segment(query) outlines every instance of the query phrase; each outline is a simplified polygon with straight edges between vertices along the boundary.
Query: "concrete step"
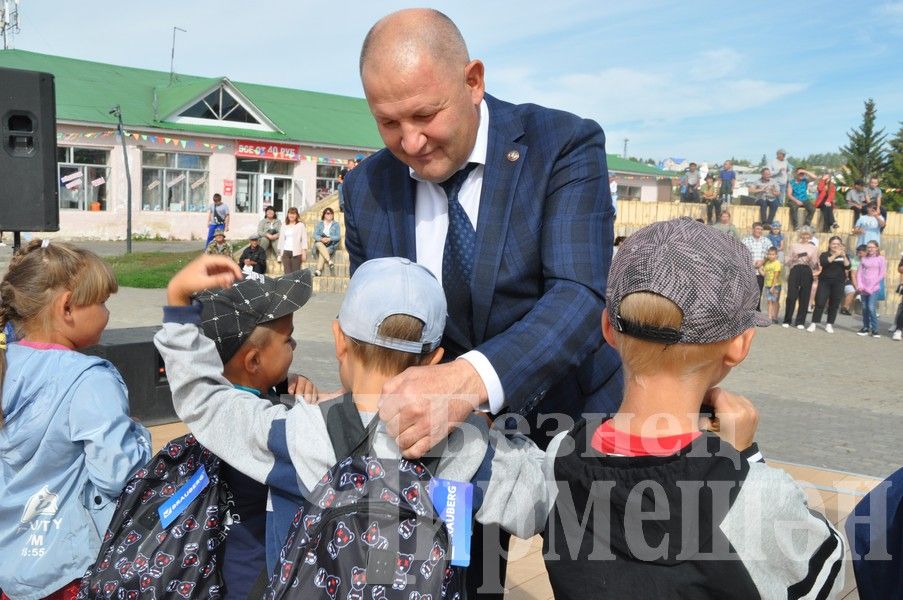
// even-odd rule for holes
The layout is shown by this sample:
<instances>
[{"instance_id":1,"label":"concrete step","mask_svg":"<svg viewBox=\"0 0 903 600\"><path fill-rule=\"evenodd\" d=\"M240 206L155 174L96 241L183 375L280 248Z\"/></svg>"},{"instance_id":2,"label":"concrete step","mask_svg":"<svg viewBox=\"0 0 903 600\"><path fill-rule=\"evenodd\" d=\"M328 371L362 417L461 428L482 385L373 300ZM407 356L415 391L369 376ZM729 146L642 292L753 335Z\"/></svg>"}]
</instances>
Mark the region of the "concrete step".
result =
<instances>
[{"instance_id":1,"label":"concrete step","mask_svg":"<svg viewBox=\"0 0 903 600\"><path fill-rule=\"evenodd\" d=\"M349 277L345 276L340 276L322 275L313 279L313 289L314 293L344 293L347 289L349 281Z\"/></svg>"}]
</instances>

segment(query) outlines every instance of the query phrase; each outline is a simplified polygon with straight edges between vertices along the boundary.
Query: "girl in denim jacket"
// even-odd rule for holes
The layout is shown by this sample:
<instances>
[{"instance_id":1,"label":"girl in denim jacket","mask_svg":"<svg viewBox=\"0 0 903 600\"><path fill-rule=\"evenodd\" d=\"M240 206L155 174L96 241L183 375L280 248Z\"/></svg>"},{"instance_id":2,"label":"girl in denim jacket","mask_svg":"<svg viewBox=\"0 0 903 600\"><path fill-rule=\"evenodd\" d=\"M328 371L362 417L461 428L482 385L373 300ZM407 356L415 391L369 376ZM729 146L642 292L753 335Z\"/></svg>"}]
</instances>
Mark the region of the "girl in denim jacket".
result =
<instances>
[{"instance_id":1,"label":"girl in denim jacket","mask_svg":"<svg viewBox=\"0 0 903 600\"><path fill-rule=\"evenodd\" d=\"M104 301L119 288L109 267L92 252L66 245L34 240L15 254L0 287L0 331L11 322L18 342L13 343L0 333L0 380L2 384L2 411L0 415L0 557L0 587L3 599L25 600L74 598L80 578L95 559L120 492L135 471L149 460L151 453L149 431L129 417L127 390L119 372L107 361L74 351L97 343L110 315Z\"/></svg>"}]
</instances>

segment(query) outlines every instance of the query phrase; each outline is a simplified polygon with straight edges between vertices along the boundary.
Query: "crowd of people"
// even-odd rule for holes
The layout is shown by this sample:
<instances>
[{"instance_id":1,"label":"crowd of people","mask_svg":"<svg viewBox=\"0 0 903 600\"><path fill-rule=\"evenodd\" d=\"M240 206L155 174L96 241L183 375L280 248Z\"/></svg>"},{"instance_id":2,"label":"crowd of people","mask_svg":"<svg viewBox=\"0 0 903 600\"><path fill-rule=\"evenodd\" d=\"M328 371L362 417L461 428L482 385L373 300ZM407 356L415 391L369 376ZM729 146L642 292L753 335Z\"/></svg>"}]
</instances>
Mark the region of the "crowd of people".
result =
<instances>
[{"instance_id":1,"label":"crowd of people","mask_svg":"<svg viewBox=\"0 0 903 600\"><path fill-rule=\"evenodd\" d=\"M255 232L248 236L247 243L237 260L241 268L260 274L289 274L299 271L307 259L309 246L307 226L301 221L299 210L293 206L287 209L284 222L279 220L273 207L267 206ZM321 218L315 225L313 233L313 252L317 257L314 276L321 276L328 266L330 273L335 273L334 255L341 242L341 226L335 219L333 208L326 207L321 214ZM221 207L225 207L219 194L215 194L213 202L208 211L209 235L204 254L232 256L236 249L225 239L228 228L228 207L223 211ZM275 268L278 263L282 270ZM224 218L216 217L225 214Z\"/></svg>"},{"instance_id":2,"label":"crowd of people","mask_svg":"<svg viewBox=\"0 0 903 600\"><path fill-rule=\"evenodd\" d=\"M688 218L651 224L627 238L612 258L614 230L602 129L592 121L536 105L513 105L484 93L484 63L470 58L461 34L448 16L431 9L406 9L383 18L370 29L361 49L360 72L368 103L386 147L349 172L343 187L346 238L353 274L332 330L343 396L323 404L311 383L291 375L294 314L309 301L314 274L299 268L308 248L304 224L290 208L283 223L267 210L255 248L266 238L286 267L282 278L248 277L232 257L206 252L171 278L156 346L163 358L176 412L206 449L223 459L236 513L220 560L211 566L222 574L225 597L277 597L276 591L343 598L495 598L503 597L508 536L543 534L549 581L555 597L837 598L844 587L845 538L820 512L810 510L800 487L785 473L767 464L755 441L758 416L752 402L717 386L749 354L756 327L771 324L759 309L764 286L774 293L784 266L804 318L785 310L785 324L804 325L813 274L850 269L867 311L881 257L874 239L856 266L834 242L820 258L807 225L785 246L779 227L758 225L742 241ZM109 318L104 302L118 288L108 266L90 252L36 239L16 254L0 286L0 326L11 324L15 336L1 337L2 417L0 424L0 555L0 587L3 599L73 598L87 566L112 560L124 579L82 586L83 597L131 596L125 582L152 588L173 555L133 561L121 557L147 533L136 519L114 558L97 556L120 492L150 457L148 431L129 417L125 385L109 363L71 351L96 343ZM902 559L868 560L870 540L854 535L856 578L876 588ZM324 269L330 265L335 215L325 213L313 236ZM332 416L338 409L366 434L343 453ZM396 549L425 522L430 541L420 557ZM156 597L189 596L196 581L166 581ZM472 490L439 509L435 485ZM194 569L192 550L176 542L178 563ZM453 541L473 526L472 553ZM721 210L718 228L731 232L729 211ZM228 225L228 216L214 210L210 225ZM273 387L286 380L291 397L279 397ZM357 458L365 467L333 478ZM201 527L182 523L174 541ZM410 486L392 491L392 481L403 476ZM266 595L255 586L255 572L262 572ZM442 518L449 536L433 535ZM837 288L828 285L828 314Z\"/></svg>"},{"instance_id":3,"label":"crowd of people","mask_svg":"<svg viewBox=\"0 0 903 600\"><path fill-rule=\"evenodd\" d=\"M800 225L794 235L785 239L780 222L765 223L754 222L748 235L742 237L731 221L730 211L722 210L713 228L741 241L751 254L760 290L767 304L767 312L773 323L781 323L783 327L815 332L825 316L824 331L832 334L838 313L850 316L857 301L861 307L863 323L857 333L861 336L883 337L878 322L877 303L886 300L889 294L885 287L887 261L880 248L880 216L875 205L868 205L867 214L857 220L858 243L854 249L847 249L842 237L833 234L828 240L827 249L819 254L819 243L811 226ZM903 297L887 331L895 341L903 340ZM896 268L903 276L903 254ZM783 318L779 317L782 298L784 302ZM812 317L807 326L807 316L811 311ZM903 293L902 285L896 292Z\"/></svg>"},{"instance_id":4,"label":"crowd of people","mask_svg":"<svg viewBox=\"0 0 903 600\"><path fill-rule=\"evenodd\" d=\"M778 149L775 158L762 168L758 179L748 182L748 192L760 209L760 223L772 223L780 206L784 203L789 209L791 227L795 230L801 225L812 226L815 211L821 212L821 232L829 233L839 228L834 216L834 208L840 206L835 172L830 170L819 176L804 168L794 168L788 163L785 149ZM682 202L701 202L706 204L707 223L713 224L718 222L722 207L732 204L737 183L737 175L731 160L725 160L716 174L708 173L702 179L697 163L691 162L680 180L680 198ZM871 177L867 183L861 179L856 179L844 194L844 205L853 210L853 221L857 228L860 217L866 214L870 206L875 206L882 230L887 216L883 192L876 177Z\"/></svg>"}]
</instances>

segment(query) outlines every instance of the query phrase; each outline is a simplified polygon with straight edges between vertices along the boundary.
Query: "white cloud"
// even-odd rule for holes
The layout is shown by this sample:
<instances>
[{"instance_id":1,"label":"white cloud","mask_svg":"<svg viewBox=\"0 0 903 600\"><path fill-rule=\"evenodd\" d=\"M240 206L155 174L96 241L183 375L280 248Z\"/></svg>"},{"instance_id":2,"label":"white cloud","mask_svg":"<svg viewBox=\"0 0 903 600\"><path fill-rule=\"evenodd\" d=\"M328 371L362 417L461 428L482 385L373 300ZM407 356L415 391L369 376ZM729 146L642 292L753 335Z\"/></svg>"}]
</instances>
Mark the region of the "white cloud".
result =
<instances>
[{"instance_id":1,"label":"white cloud","mask_svg":"<svg viewBox=\"0 0 903 600\"><path fill-rule=\"evenodd\" d=\"M677 64L645 69L613 67L594 72L544 76L527 68L512 69L488 73L491 90L503 89L499 96L520 101L531 101L572 111L598 120L605 126L634 123L676 122L688 118L731 114L762 106L806 89L805 83L772 81L741 71L742 57L732 49L721 49L705 53Z\"/></svg>"},{"instance_id":2,"label":"white cloud","mask_svg":"<svg viewBox=\"0 0 903 600\"><path fill-rule=\"evenodd\" d=\"M888 2L881 5L876 8L876 12L879 17L883 17L887 19L890 19L899 23L903 22L903 2L898 1L896 2Z\"/></svg>"},{"instance_id":3,"label":"white cloud","mask_svg":"<svg viewBox=\"0 0 903 600\"><path fill-rule=\"evenodd\" d=\"M722 48L703 52L698 59L689 69L689 76L700 81L707 81L732 76L741 66L742 58L740 54L731 48Z\"/></svg>"}]
</instances>

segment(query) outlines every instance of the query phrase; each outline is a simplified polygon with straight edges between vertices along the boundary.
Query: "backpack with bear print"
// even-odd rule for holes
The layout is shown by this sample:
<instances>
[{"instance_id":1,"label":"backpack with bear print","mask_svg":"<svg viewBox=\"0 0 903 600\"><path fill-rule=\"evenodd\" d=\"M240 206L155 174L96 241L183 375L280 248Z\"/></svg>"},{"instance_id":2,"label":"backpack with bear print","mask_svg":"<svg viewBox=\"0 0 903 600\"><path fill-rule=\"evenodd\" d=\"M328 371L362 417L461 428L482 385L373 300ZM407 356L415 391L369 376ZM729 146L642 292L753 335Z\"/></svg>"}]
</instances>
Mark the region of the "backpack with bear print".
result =
<instances>
[{"instance_id":1,"label":"backpack with bear print","mask_svg":"<svg viewBox=\"0 0 903 600\"><path fill-rule=\"evenodd\" d=\"M84 575L77 599L99 599L139 600L173 598L216 600L224 597L223 585L218 565L230 520L231 495L225 482L220 479L220 460L189 434L171 441L132 477L120 496L112 519L104 537L97 560Z\"/></svg>"},{"instance_id":2,"label":"backpack with bear print","mask_svg":"<svg viewBox=\"0 0 903 600\"><path fill-rule=\"evenodd\" d=\"M294 518L264 596L266 600L327 598L331 600L422 600L461 599L465 594L464 569L450 565L450 544L446 524L440 519L429 498L430 469L421 461L379 459L366 453L379 419L375 417L365 432L349 395L323 407L332 444L341 461L326 473L304 502Z\"/></svg>"}]
</instances>

